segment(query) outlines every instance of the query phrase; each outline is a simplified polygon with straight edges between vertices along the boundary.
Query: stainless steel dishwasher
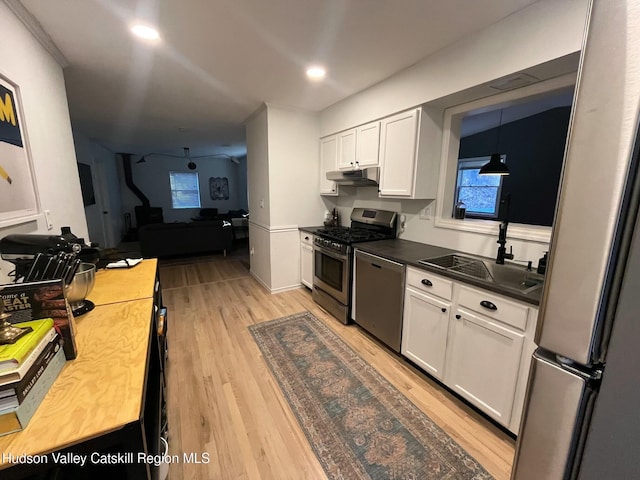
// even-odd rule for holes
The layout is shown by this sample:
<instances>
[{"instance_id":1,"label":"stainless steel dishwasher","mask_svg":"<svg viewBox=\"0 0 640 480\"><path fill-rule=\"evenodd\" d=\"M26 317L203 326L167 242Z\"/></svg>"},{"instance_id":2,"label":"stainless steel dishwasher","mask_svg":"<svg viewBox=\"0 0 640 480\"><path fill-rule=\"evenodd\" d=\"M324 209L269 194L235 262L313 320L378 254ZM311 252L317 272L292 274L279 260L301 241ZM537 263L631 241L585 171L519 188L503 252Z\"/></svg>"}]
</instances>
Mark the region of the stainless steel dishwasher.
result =
<instances>
[{"instance_id":1,"label":"stainless steel dishwasher","mask_svg":"<svg viewBox=\"0 0 640 480\"><path fill-rule=\"evenodd\" d=\"M355 322L395 351L400 353L404 291L405 265L382 258L356 249L355 258Z\"/></svg>"}]
</instances>

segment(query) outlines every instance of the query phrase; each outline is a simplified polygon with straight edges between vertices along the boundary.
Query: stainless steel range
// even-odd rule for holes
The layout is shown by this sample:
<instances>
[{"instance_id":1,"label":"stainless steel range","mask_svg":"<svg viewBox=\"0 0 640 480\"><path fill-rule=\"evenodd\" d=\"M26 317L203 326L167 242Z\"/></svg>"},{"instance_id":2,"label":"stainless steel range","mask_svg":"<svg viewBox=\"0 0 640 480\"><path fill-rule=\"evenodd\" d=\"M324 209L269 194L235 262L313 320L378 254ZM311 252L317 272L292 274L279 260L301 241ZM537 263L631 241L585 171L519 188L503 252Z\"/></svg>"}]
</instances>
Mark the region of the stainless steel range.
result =
<instances>
[{"instance_id":1,"label":"stainless steel range","mask_svg":"<svg viewBox=\"0 0 640 480\"><path fill-rule=\"evenodd\" d=\"M317 229L314 233L314 258L313 299L320 305L345 324L349 323L352 301L353 243L396 238L398 213L390 211L361 208L354 208L351 214L351 227L332 227Z\"/></svg>"}]
</instances>

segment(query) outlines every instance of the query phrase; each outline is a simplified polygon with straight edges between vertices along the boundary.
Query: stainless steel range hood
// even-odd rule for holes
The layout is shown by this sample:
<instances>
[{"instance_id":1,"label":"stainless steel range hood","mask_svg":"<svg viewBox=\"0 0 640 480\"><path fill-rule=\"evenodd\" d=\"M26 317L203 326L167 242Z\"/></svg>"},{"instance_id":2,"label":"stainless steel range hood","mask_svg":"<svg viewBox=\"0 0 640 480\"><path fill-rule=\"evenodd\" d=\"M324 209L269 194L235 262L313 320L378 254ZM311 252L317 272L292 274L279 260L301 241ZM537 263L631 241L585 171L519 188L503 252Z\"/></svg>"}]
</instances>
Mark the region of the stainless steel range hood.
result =
<instances>
[{"instance_id":1,"label":"stainless steel range hood","mask_svg":"<svg viewBox=\"0 0 640 480\"><path fill-rule=\"evenodd\" d=\"M370 167L356 170L334 171L327 172L326 175L327 180L333 181L340 185L353 186L375 186L379 184L379 167Z\"/></svg>"}]
</instances>

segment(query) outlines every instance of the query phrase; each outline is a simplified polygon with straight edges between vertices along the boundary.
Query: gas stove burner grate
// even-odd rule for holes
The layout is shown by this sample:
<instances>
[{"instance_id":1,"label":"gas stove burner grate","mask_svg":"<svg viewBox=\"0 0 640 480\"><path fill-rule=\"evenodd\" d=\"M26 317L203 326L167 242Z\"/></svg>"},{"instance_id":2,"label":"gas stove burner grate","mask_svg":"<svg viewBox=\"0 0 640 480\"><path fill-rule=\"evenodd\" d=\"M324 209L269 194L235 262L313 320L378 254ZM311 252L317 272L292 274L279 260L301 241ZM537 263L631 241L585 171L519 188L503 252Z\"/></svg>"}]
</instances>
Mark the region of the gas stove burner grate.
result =
<instances>
[{"instance_id":1,"label":"gas stove burner grate","mask_svg":"<svg viewBox=\"0 0 640 480\"><path fill-rule=\"evenodd\" d=\"M316 231L316 234L322 237L340 242L349 244L352 243L386 239L393 237L389 234L386 234L381 232L377 232L364 229L356 229L344 227L340 228L336 227L337 228L325 229L320 229Z\"/></svg>"}]
</instances>

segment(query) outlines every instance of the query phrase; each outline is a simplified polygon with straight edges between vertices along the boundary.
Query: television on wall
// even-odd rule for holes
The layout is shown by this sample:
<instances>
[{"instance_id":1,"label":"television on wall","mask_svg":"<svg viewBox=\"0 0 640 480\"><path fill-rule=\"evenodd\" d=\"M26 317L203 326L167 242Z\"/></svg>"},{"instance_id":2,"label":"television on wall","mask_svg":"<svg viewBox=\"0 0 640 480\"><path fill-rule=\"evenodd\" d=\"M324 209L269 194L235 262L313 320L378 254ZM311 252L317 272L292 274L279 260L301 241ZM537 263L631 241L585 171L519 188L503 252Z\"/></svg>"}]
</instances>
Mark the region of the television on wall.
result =
<instances>
[{"instance_id":1,"label":"television on wall","mask_svg":"<svg viewBox=\"0 0 640 480\"><path fill-rule=\"evenodd\" d=\"M78 167L81 190L83 199L83 203L85 207L91 205L96 204L96 200L93 185L91 169L91 165L80 163L78 163Z\"/></svg>"}]
</instances>

